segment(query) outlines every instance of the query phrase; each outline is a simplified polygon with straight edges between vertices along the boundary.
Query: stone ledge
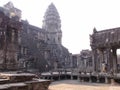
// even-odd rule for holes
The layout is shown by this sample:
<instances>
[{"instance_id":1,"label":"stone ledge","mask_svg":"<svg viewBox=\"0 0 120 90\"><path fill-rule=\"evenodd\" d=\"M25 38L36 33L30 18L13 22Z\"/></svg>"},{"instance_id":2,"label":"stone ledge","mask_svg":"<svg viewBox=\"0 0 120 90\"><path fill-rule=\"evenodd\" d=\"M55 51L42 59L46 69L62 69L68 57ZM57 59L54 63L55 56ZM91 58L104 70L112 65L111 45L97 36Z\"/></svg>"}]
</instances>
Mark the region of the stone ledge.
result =
<instances>
[{"instance_id":1,"label":"stone ledge","mask_svg":"<svg viewBox=\"0 0 120 90\"><path fill-rule=\"evenodd\" d=\"M35 78L36 75L35 74L25 73L16 74L12 74L8 73L10 74L6 73L0 73L0 78L6 79L10 80L8 81L12 83L21 82L30 81L34 78Z\"/></svg>"},{"instance_id":2,"label":"stone ledge","mask_svg":"<svg viewBox=\"0 0 120 90\"><path fill-rule=\"evenodd\" d=\"M38 81L30 81L19 83L14 83L4 84L0 85L0 90L31 90L32 87L32 90L47 90L51 82L52 81L46 80L42 80L38 79Z\"/></svg>"},{"instance_id":3,"label":"stone ledge","mask_svg":"<svg viewBox=\"0 0 120 90\"><path fill-rule=\"evenodd\" d=\"M50 85L51 81L49 80L38 79L34 76L37 76L35 74L23 73L18 74L12 73L14 74L10 73L6 73L8 74L2 73L0 73L0 78L4 78L2 79L0 79L0 90L47 90L49 85Z\"/></svg>"}]
</instances>

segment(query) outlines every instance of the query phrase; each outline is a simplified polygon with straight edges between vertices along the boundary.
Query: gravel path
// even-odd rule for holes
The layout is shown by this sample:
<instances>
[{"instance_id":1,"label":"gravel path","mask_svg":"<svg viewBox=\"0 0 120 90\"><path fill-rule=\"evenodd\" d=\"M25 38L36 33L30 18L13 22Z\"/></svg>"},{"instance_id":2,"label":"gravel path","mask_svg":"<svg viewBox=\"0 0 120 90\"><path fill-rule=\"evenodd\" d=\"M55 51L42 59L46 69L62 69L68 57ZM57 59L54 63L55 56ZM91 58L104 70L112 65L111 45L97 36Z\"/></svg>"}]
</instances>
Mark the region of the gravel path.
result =
<instances>
[{"instance_id":1,"label":"gravel path","mask_svg":"<svg viewBox=\"0 0 120 90\"><path fill-rule=\"evenodd\" d=\"M54 82L49 86L49 90L120 90L120 86L115 86L108 84L104 84L90 83L80 82L76 80L64 80L62 81L58 81Z\"/></svg>"}]
</instances>

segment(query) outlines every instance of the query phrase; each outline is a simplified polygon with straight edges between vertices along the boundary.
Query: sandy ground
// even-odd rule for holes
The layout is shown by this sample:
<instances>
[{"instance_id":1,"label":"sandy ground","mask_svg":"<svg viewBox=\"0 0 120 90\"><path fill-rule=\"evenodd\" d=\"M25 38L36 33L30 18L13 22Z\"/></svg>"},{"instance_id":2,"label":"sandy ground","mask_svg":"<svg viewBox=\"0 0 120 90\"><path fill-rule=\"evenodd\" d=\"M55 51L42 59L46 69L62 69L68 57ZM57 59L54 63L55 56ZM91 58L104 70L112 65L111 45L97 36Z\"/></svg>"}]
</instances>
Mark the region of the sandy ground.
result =
<instances>
[{"instance_id":1,"label":"sandy ground","mask_svg":"<svg viewBox=\"0 0 120 90\"><path fill-rule=\"evenodd\" d=\"M104 84L90 83L80 82L76 80L64 80L62 81L58 81L54 82L49 86L49 90L120 90L120 84L119 86L117 85Z\"/></svg>"}]
</instances>

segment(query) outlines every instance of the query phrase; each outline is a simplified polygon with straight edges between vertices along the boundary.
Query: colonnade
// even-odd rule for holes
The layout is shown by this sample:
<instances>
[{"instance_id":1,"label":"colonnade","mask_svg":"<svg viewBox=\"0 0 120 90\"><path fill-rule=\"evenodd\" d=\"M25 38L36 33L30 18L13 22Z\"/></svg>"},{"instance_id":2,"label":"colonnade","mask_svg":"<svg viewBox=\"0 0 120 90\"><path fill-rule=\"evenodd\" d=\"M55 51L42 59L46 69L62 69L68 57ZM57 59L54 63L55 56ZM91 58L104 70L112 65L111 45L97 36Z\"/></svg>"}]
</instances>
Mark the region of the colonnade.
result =
<instances>
[{"instance_id":1,"label":"colonnade","mask_svg":"<svg viewBox=\"0 0 120 90\"><path fill-rule=\"evenodd\" d=\"M97 48L99 49L94 49L93 52L93 62L94 70L92 71L96 72L101 73L99 72L114 74L118 72L118 70L117 63L118 65L117 60L117 55L116 50L118 49L114 48L109 48L103 49Z\"/></svg>"}]
</instances>

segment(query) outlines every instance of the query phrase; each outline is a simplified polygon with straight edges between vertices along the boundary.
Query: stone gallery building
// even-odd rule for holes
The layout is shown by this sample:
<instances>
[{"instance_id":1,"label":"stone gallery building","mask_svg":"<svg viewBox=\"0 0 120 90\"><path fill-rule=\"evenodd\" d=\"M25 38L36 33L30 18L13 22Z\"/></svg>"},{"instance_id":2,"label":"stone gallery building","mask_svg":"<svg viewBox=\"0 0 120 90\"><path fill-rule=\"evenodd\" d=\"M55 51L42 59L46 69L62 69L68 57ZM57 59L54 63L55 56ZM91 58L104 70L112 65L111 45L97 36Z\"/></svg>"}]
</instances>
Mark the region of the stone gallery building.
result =
<instances>
[{"instance_id":1,"label":"stone gallery building","mask_svg":"<svg viewBox=\"0 0 120 90\"><path fill-rule=\"evenodd\" d=\"M0 51L0 60L1 58L0 64L3 65L5 65L5 68L10 68L10 65L16 64L17 69L37 71L43 72L44 71L52 70L56 68L65 68L70 67L70 55L68 49L63 46L62 43L62 39L61 22L59 14L54 4L52 3L51 3L46 11L45 16L44 14L43 24L42 28L37 27L29 24L30 23L26 20L21 20L21 12L19 9L15 8L11 2L8 2L4 7L0 7ZM14 47L15 44L17 44L17 47ZM1 65L0 69L2 69L2 67ZM12 66L11 69L13 69Z\"/></svg>"},{"instance_id":2,"label":"stone gallery building","mask_svg":"<svg viewBox=\"0 0 120 90\"><path fill-rule=\"evenodd\" d=\"M119 56L117 52L117 51L120 47L120 38L119 34L120 32L120 28L115 28L99 31L97 31L94 27L93 33L90 38L92 39L90 39L91 43L91 46L93 54L94 67L94 71L99 72L115 73L118 73L119 72L118 67L119 69Z\"/></svg>"},{"instance_id":3,"label":"stone gallery building","mask_svg":"<svg viewBox=\"0 0 120 90\"><path fill-rule=\"evenodd\" d=\"M79 72L86 72L84 73L89 72L89 73L92 72L93 68L93 63L94 65L92 58L92 51L91 51L87 49L86 50L82 50L80 53L78 64Z\"/></svg>"},{"instance_id":4,"label":"stone gallery building","mask_svg":"<svg viewBox=\"0 0 120 90\"><path fill-rule=\"evenodd\" d=\"M71 67L73 68L77 68L79 72L84 72L84 73L88 72L92 72L94 67L93 68L94 63L92 57L93 56L92 51L91 51L87 49L83 50L79 53L81 54L73 54L72 56L72 60Z\"/></svg>"}]
</instances>

